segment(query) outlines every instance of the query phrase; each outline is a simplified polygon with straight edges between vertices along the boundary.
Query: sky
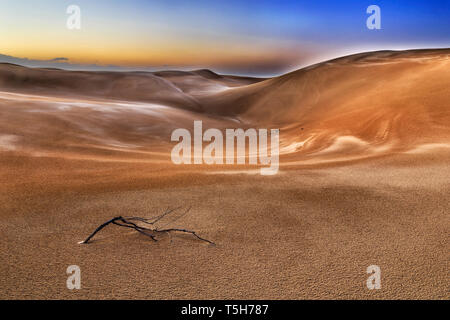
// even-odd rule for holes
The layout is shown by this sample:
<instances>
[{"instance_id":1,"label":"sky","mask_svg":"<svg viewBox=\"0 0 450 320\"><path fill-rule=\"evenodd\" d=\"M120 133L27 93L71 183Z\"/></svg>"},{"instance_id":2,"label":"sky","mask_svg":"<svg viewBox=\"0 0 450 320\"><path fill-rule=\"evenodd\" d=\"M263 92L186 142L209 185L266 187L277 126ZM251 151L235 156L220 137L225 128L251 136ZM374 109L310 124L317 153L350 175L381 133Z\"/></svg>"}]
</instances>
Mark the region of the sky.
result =
<instances>
[{"instance_id":1,"label":"sky","mask_svg":"<svg viewBox=\"0 0 450 320\"><path fill-rule=\"evenodd\" d=\"M276 75L327 59L358 52L390 49L395 50L418 48L437 48L450 47L450 0L369 0L345 0L335 1L313 0L279 1L255 0L161 0L157 1L133 0L122 1L118 0L0 0L0 61L33 66L50 66L74 69L145 70L209 68L219 73L267 76ZM369 30L365 23L370 14L365 11L369 5L378 5L381 10L381 30ZM68 29L66 23L70 15L66 12L69 5L78 5L81 11L81 29Z\"/></svg>"}]
</instances>

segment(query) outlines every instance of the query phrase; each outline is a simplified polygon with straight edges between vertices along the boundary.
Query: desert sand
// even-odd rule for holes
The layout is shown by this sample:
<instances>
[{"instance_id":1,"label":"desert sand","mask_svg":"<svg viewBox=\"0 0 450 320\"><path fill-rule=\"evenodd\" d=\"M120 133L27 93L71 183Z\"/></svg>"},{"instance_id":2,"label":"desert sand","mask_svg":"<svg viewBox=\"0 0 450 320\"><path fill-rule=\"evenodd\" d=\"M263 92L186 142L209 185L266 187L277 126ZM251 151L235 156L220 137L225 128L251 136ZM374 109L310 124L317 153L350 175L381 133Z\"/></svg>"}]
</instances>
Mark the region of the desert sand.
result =
<instances>
[{"instance_id":1,"label":"desert sand","mask_svg":"<svg viewBox=\"0 0 450 320\"><path fill-rule=\"evenodd\" d=\"M371 299L449 299L449 223L450 201L450 49L387 51L364 53L331 60L274 78L261 79L219 75L208 70L116 73L112 72L80 72L51 69L33 69L0 63L0 286L0 299ZM171 162L171 132L177 128L192 128L193 120L202 120L205 128L280 128L280 171L275 176L261 176L256 165L176 165ZM107 227L88 245L78 245L101 223L115 216L156 216L167 207L193 207L189 214L174 222L174 227L188 228L215 242L213 246L184 234L163 235L156 243L143 235L114 226ZM82 290L66 289L66 268L70 265L81 266ZM367 290L368 265L379 265L382 273L382 289Z\"/></svg>"}]
</instances>

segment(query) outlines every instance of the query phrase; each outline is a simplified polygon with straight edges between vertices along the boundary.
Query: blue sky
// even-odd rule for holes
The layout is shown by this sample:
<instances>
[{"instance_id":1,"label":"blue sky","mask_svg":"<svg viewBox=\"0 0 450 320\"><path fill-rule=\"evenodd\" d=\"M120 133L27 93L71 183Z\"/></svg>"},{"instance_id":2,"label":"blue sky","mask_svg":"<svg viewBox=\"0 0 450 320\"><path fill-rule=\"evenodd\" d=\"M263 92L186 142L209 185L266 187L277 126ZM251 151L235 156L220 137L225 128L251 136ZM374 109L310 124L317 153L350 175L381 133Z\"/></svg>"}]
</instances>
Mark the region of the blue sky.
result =
<instances>
[{"instance_id":1,"label":"blue sky","mask_svg":"<svg viewBox=\"0 0 450 320\"><path fill-rule=\"evenodd\" d=\"M188 1L174 0L147 1L141 0L120 1L116 0L42 0L1 0L0 5L0 55L0 60L19 58L23 62L51 60L57 57L64 57L73 66L107 66L112 65L142 69L188 68L206 67L220 72L269 75L280 73L311 63L341 55L370 50L445 47L450 47L450 1L389 0L297 1L237 0L220 1L192 0ZM81 9L82 29L75 31L66 29L66 7L71 4L77 4ZM381 30L370 30L366 28L367 7L374 4L381 8Z\"/></svg>"}]
</instances>

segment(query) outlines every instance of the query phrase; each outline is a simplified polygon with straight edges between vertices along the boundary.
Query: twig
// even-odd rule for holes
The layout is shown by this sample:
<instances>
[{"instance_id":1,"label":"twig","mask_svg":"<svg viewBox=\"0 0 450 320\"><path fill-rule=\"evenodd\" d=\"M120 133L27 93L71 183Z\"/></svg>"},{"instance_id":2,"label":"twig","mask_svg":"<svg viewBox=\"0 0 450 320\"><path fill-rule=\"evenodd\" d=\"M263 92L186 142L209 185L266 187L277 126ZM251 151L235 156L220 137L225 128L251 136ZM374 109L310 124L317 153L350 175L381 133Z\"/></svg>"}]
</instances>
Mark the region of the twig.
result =
<instances>
[{"instance_id":1,"label":"twig","mask_svg":"<svg viewBox=\"0 0 450 320\"><path fill-rule=\"evenodd\" d=\"M102 224L98 227L96 229L87 239L80 243L84 244L87 244L92 237L102 229L107 226L107 225L116 221L122 218L120 217L116 217Z\"/></svg>"},{"instance_id":2,"label":"twig","mask_svg":"<svg viewBox=\"0 0 450 320\"><path fill-rule=\"evenodd\" d=\"M79 243L88 244L91 239L100 231L108 225L113 224L117 226L129 228L133 229L140 233L149 237L154 241L158 241L156 235L163 233L170 235L171 232L178 232L191 234L200 240L215 245L214 242L201 237L194 231L178 228L173 228L159 229L158 227L154 227L156 223L161 221L166 217L180 208L170 209L168 208L164 213L158 216L152 218L132 217L127 217L125 218L121 216L116 217L109 220L97 227L94 232L90 235L85 240ZM170 222L172 223L178 220L189 212L191 208L188 208L181 216L177 217ZM134 222L140 222L153 227L151 228L141 226Z\"/></svg>"},{"instance_id":3,"label":"twig","mask_svg":"<svg viewBox=\"0 0 450 320\"><path fill-rule=\"evenodd\" d=\"M165 233L176 232L189 233L193 235L198 238L198 239L209 243L214 245L215 244L211 241L203 238L197 235L198 234L194 231L184 229L170 228L171 229L158 230L158 232L167 232Z\"/></svg>"}]
</instances>

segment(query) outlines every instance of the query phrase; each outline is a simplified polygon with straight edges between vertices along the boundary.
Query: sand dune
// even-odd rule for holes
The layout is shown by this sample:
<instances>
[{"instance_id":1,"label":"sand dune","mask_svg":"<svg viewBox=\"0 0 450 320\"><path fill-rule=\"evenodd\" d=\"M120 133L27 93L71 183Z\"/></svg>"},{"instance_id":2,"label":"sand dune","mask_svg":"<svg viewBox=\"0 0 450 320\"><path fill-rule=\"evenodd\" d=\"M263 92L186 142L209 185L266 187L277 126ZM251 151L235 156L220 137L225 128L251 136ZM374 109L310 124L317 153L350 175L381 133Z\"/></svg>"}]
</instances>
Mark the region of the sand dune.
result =
<instances>
[{"instance_id":1,"label":"sand dune","mask_svg":"<svg viewBox=\"0 0 450 320\"><path fill-rule=\"evenodd\" d=\"M79 72L51 69L33 69L0 63L0 231L4 238L0 245L0 298L236 298L375 298L448 298L448 230L450 161L450 49L363 53L320 63L279 77L260 79L220 75L208 70L145 72ZM170 133L177 128L192 128L193 120L202 120L205 128L280 128L280 173L274 176L262 178L257 167L248 165L174 165L170 159ZM98 224L117 215L147 216L179 205L192 207L192 213L177 222L178 226L194 229L219 245L212 247L183 236L154 243L141 236L114 229L107 230L90 246L77 245ZM380 265L383 271L383 289L376 292L365 289L366 267L372 264ZM83 276L83 290L74 293L65 288L67 265L80 264Z\"/></svg>"},{"instance_id":2,"label":"sand dune","mask_svg":"<svg viewBox=\"0 0 450 320\"><path fill-rule=\"evenodd\" d=\"M380 52L359 54L326 62L268 80L222 76L206 70L188 72L178 71L118 73L96 72L72 72L60 70L30 69L12 65L2 65L0 70L1 102L26 102L30 109L20 109L20 114L10 115L19 123L26 123L21 117L51 117L52 127L63 126L66 131L69 121L78 131L77 136L103 131L124 143L147 147L146 141L158 137L163 141L175 127L190 127L193 119L203 120L206 126L223 128L230 125L230 119L238 119L241 126L281 127L281 145L289 153L298 153L297 158L332 156L339 157L352 154L364 157L373 154L403 152L431 143L447 143L450 137L450 116L448 83L450 83L449 50L405 51L401 52ZM42 139L52 139L53 131ZM23 94L15 96L11 93Z\"/></svg>"},{"instance_id":3,"label":"sand dune","mask_svg":"<svg viewBox=\"0 0 450 320\"><path fill-rule=\"evenodd\" d=\"M450 109L448 103L450 96L448 85L450 81L450 50L429 50L427 51L385 52L365 53L338 59L316 65L250 86L230 90L208 97L206 103L212 106L209 111L230 116L235 116L245 121L255 122L263 126L281 126L284 140L290 146L309 140L297 150L304 153L322 152L334 145L334 150L338 152L352 151L338 148L343 137L353 137L354 145L351 149L358 153L362 142L368 144L374 150L396 152L411 149L419 145L438 141L445 142L450 139Z\"/></svg>"},{"instance_id":4,"label":"sand dune","mask_svg":"<svg viewBox=\"0 0 450 320\"><path fill-rule=\"evenodd\" d=\"M191 110L199 110L199 104L192 96L190 91L207 92L240 85L257 82L259 79L231 77L217 75L207 70L200 70L191 72L173 71L157 72L153 73L147 72L78 72L54 69L28 68L10 64L0 64L0 85L3 91L59 96L102 98L122 100L160 103ZM180 77L183 81L178 81Z\"/></svg>"}]
</instances>

